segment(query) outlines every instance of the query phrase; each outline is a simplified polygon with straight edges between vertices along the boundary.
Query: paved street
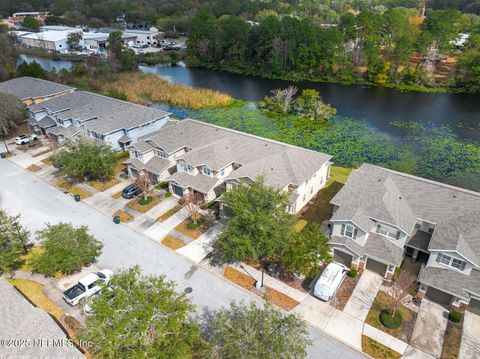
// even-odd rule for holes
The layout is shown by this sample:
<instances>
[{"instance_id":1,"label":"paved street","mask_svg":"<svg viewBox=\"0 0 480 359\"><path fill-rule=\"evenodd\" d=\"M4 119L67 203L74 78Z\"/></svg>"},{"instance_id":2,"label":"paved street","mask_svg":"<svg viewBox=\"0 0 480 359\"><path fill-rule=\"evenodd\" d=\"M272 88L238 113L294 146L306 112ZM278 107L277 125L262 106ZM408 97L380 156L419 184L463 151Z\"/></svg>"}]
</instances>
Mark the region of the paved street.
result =
<instances>
[{"instance_id":1,"label":"paved street","mask_svg":"<svg viewBox=\"0 0 480 359\"><path fill-rule=\"evenodd\" d=\"M189 287L193 287L192 300L200 310L207 307L211 310L227 305L234 300L257 301L257 297L239 288L174 252L145 237L127 226L114 224L111 218L93 209L85 203L76 203L71 196L63 193L34 175L23 170L8 160L0 160L0 207L5 208L12 214L21 213L21 222L33 232L43 227L45 223L69 222L75 225L88 225L92 234L104 243L103 252L98 261L98 266L115 270L139 264L145 273L163 274L176 282L179 290ZM364 358L362 354L323 334L318 330L311 328L311 334L314 344L309 350L309 358Z\"/></svg>"}]
</instances>

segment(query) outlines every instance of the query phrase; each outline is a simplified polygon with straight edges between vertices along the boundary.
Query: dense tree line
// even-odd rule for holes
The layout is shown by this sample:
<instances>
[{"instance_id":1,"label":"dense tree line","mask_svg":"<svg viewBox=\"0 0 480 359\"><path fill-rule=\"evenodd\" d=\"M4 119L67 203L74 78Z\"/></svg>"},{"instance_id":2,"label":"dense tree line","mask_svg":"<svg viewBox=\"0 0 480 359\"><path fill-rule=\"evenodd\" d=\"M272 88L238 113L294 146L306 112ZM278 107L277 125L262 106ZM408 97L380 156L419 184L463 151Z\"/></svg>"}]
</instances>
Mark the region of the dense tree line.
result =
<instances>
[{"instance_id":1,"label":"dense tree line","mask_svg":"<svg viewBox=\"0 0 480 359\"><path fill-rule=\"evenodd\" d=\"M357 82L366 81L379 84L401 84L425 86L462 86L470 83L479 52L475 43L480 27L474 17L468 17L456 10L439 10L429 11L424 21L418 25L413 21L418 13L407 8L393 8L383 12L363 11L356 14L348 12L341 16L337 26L327 26L314 17L300 18L269 14L255 25L251 25L238 16L223 16L219 18L208 12L200 12L190 21L189 54L199 65L230 71L276 78L311 79ZM440 54L450 54L461 57L455 84L451 78L438 80L432 75L434 67L440 58ZM463 50L455 49L455 41L463 30L473 35Z\"/></svg>"}]
</instances>

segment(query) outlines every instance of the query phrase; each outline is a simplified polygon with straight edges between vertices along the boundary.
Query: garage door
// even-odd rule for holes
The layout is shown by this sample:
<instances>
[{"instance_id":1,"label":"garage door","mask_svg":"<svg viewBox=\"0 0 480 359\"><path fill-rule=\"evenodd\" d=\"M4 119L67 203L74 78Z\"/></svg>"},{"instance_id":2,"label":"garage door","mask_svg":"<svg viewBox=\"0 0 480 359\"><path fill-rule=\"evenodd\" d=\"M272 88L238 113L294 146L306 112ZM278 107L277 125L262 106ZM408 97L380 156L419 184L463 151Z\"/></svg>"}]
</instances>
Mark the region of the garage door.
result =
<instances>
[{"instance_id":1,"label":"garage door","mask_svg":"<svg viewBox=\"0 0 480 359\"><path fill-rule=\"evenodd\" d=\"M351 265L352 259L352 255L346 253L339 250L334 249L334 253L333 260L338 263L342 264L349 268Z\"/></svg>"},{"instance_id":2,"label":"garage door","mask_svg":"<svg viewBox=\"0 0 480 359\"><path fill-rule=\"evenodd\" d=\"M475 299L471 299L468 307L467 310L474 313L478 315L480 315L480 300Z\"/></svg>"},{"instance_id":3,"label":"garage door","mask_svg":"<svg viewBox=\"0 0 480 359\"><path fill-rule=\"evenodd\" d=\"M172 185L173 190L174 194L180 197L183 197L183 189L181 187L174 185Z\"/></svg>"},{"instance_id":4,"label":"garage door","mask_svg":"<svg viewBox=\"0 0 480 359\"><path fill-rule=\"evenodd\" d=\"M367 269L376 273L380 274L382 277L385 276L386 271L388 266L382 263L377 261L370 258L367 261L366 265L366 269Z\"/></svg>"},{"instance_id":5,"label":"garage door","mask_svg":"<svg viewBox=\"0 0 480 359\"><path fill-rule=\"evenodd\" d=\"M429 287L427 291L426 296L428 299L438 304L445 306L449 306L452 299L452 295L449 294L437 289Z\"/></svg>"}]
</instances>

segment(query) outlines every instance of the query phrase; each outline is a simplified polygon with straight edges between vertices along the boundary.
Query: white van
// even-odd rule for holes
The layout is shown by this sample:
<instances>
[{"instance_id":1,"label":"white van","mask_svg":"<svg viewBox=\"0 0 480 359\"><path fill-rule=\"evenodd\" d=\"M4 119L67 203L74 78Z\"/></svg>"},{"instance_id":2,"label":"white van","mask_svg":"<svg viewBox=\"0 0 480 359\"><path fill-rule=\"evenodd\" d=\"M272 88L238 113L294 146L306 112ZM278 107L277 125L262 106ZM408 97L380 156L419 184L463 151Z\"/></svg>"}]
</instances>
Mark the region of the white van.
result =
<instances>
[{"instance_id":1,"label":"white van","mask_svg":"<svg viewBox=\"0 0 480 359\"><path fill-rule=\"evenodd\" d=\"M314 295L319 298L325 301L329 301L335 294L338 288L343 281L348 271L348 270L345 266L335 262L328 264L318 279L315 285L314 290Z\"/></svg>"}]
</instances>

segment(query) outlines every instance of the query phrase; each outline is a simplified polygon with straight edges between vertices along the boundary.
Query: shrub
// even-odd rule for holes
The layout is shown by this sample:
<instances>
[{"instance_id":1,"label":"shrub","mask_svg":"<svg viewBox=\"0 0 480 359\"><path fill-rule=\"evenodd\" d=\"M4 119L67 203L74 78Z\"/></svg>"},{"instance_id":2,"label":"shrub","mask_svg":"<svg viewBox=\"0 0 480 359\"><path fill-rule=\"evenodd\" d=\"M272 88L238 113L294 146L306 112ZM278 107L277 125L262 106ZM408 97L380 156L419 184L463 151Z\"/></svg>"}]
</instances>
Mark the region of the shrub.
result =
<instances>
[{"instance_id":1,"label":"shrub","mask_svg":"<svg viewBox=\"0 0 480 359\"><path fill-rule=\"evenodd\" d=\"M168 182L162 181L164 182L161 182L158 184L159 188L164 189L168 189Z\"/></svg>"},{"instance_id":2,"label":"shrub","mask_svg":"<svg viewBox=\"0 0 480 359\"><path fill-rule=\"evenodd\" d=\"M394 329L399 327L403 324L403 319L400 312L398 310L392 317L390 314L387 310L382 310L380 314L380 320L382 324L386 327L390 329Z\"/></svg>"},{"instance_id":3,"label":"shrub","mask_svg":"<svg viewBox=\"0 0 480 359\"><path fill-rule=\"evenodd\" d=\"M122 151L124 152L117 153L115 156L117 160L127 158L129 157L129 151Z\"/></svg>"},{"instance_id":4,"label":"shrub","mask_svg":"<svg viewBox=\"0 0 480 359\"><path fill-rule=\"evenodd\" d=\"M33 271L52 276L59 272L61 273L68 274L81 269L83 265L93 262L100 253L103 244L90 235L86 226L75 228L70 224L60 223L55 225L49 225L48 223L46 228L37 232L37 239L41 240L43 251L39 254L34 256L32 260L32 265Z\"/></svg>"},{"instance_id":5,"label":"shrub","mask_svg":"<svg viewBox=\"0 0 480 359\"><path fill-rule=\"evenodd\" d=\"M168 198L172 196L172 192L166 192L165 197Z\"/></svg>"},{"instance_id":6,"label":"shrub","mask_svg":"<svg viewBox=\"0 0 480 359\"><path fill-rule=\"evenodd\" d=\"M146 200L143 198L138 201L138 204L142 206L143 206L147 205L151 203L153 199L153 197L149 196Z\"/></svg>"},{"instance_id":7,"label":"shrub","mask_svg":"<svg viewBox=\"0 0 480 359\"><path fill-rule=\"evenodd\" d=\"M347 274L348 276L352 278L357 278L355 277L359 274L358 273L357 269L350 269L348 273Z\"/></svg>"},{"instance_id":8,"label":"shrub","mask_svg":"<svg viewBox=\"0 0 480 359\"><path fill-rule=\"evenodd\" d=\"M455 323L459 323L461 321L462 317L462 313L458 311L452 310L449 314L448 319L449 317L449 320Z\"/></svg>"},{"instance_id":9,"label":"shrub","mask_svg":"<svg viewBox=\"0 0 480 359\"><path fill-rule=\"evenodd\" d=\"M195 230L199 228L200 226L200 222L192 223L194 222L188 222L187 227L190 230Z\"/></svg>"}]
</instances>

